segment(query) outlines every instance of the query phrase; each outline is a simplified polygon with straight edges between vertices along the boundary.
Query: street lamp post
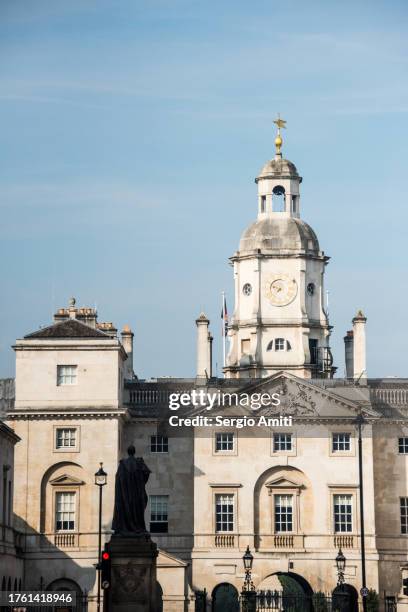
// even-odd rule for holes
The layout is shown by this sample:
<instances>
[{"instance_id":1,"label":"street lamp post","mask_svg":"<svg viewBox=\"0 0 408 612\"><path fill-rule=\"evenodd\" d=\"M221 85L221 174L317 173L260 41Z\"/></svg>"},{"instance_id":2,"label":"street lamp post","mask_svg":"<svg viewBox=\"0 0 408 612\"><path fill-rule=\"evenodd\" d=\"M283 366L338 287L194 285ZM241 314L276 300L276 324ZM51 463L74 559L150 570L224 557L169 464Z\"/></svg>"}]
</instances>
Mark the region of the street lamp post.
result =
<instances>
[{"instance_id":1,"label":"street lamp post","mask_svg":"<svg viewBox=\"0 0 408 612\"><path fill-rule=\"evenodd\" d=\"M367 608L367 603L365 594L366 592L366 570L365 547L365 535L364 512L363 474L362 438L362 426L365 422L363 415L360 413L355 420L358 430L358 449L359 471L359 490L360 512L360 523L361 545L361 559L362 581L362 593L363 612L366 612Z\"/></svg>"},{"instance_id":2,"label":"street lamp post","mask_svg":"<svg viewBox=\"0 0 408 612\"><path fill-rule=\"evenodd\" d=\"M256 598L255 587L252 581L251 573L253 562L253 556L248 545L245 553L243 556L243 561L245 573L245 577L242 591L242 595L243 605L242 607L244 612L252 612L256 607Z\"/></svg>"},{"instance_id":3,"label":"street lamp post","mask_svg":"<svg viewBox=\"0 0 408 612\"><path fill-rule=\"evenodd\" d=\"M248 545L245 553L243 557L243 561L245 573L245 578L243 587L243 591L247 592L255 590L252 580L251 573L253 562L253 555L252 555Z\"/></svg>"},{"instance_id":4,"label":"street lamp post","mask_svg":"<svg viewBox=\"0 0 408 612\"><path fill-rule=\"evenodd\" d=\"M101 461L99 470L95 474L95 483L99 488L99 520L98 543L98 549L97 580L97 612L100 612L101 588L101 551L102 529L102 491L103 487L107 484L107 473L103 469L103 464Z\"/></svg>"},{"instance_id":5,"label":"street lamp post","mask_svg":"<svg viewBox=\"0 0 408 612\"><path fill-rule=\"evenodd\" d=\"M342 551L340 547L336 558L336 564L337 568L338 578L337 587L342 588L345 580L344 575L345 568L346 564L346 559Z\"/></svg>"}]
</instances>

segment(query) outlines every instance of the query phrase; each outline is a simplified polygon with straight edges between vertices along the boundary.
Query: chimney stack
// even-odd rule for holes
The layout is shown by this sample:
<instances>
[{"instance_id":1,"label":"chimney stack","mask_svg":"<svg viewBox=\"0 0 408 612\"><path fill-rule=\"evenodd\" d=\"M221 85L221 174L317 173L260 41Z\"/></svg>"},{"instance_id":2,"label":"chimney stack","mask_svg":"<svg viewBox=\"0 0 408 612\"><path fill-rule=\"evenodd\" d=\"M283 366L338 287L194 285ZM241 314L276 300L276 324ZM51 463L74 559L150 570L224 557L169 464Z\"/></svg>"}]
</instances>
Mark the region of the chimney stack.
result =
<instances>
[{"instance_id":1,"label":"chimney stack","mask_svg":"<svg viewBox=\"0 0 408 612\"><path fill-rule=\"evenodd\" d=\"M211 362L209 345L211 344L209 340L209 321L205 314L202 312L196 320L197 330L197 372L196 374L197 378L208 379L211 375Z\"/></svg>"},{"instance_id":2,"label":"chimney stack","mask_svg":"<svg viewBox=\"0 0 408 612\"><path fill-rule=\"evenodd\" d=\"M365 328L367 319L360 309L352 320L353 326L353 359L354 379L363 382L365 382L367 378L366 365L366 339Z\"/></svg>"},{"instance_id":3,"label":"chimney stack","mask_svg":"<svg viewBox=\"0 0 408 612\"><path fill-rule=\"evenodd\" d=\"M132 331L128 325L125 325L121 333L121 341L124 348L128 356L125 362L124 367L124 378L128 380L134 378L133 365L133 339L134 335Z\"/></svg>"},{"instance_id":4,"label":"chimney stack","mask_svg":"<svg viewBox=\"0 0 408 612\"><path fill-rule=\"evenodd\" d=\"M71 297L69 301L69 307L68 311L69 315L69 318L74 319L76 318L76 313L77 311L75 307L76 303L76 299L73 297Z\"/></svg>"},{"instance_id":5,"label":"chimney stack","mask_svg":"<svg viewBox=\"0 0 408 612\"><path fill-rule=\"evenodd\" d=\"M345 357L346 379L354 379L353 351L354 340L353 335L353 330L349 330L344 338L345 352Z\"/></svg>"}]
</instances>

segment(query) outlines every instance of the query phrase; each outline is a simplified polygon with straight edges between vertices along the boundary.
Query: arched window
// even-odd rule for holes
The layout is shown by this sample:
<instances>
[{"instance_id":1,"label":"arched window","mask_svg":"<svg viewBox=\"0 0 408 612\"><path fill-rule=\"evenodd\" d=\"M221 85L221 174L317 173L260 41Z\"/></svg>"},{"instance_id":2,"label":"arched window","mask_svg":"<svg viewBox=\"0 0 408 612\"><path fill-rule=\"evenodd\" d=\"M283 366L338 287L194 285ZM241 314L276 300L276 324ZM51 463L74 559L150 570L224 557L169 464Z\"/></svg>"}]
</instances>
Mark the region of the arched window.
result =
<instances>
[{"instance_id":1,"label":"arched window","mask_svg":"<svg viewBox=\"0 0 408 612\"><path fill-rule=\"evenodd\" d=\"M8 580L7 587L7 591L11 591L11 577L9 577Z\"/></svg>"},{"instance_id":2,"label":"arched window","mask_svg":"<svg viewBox=\"0 0 408 612\"><path fill-rule=\"evenodd\" d=\"M273 188L272 195L272 208L274 212L285 212L285 191L284 186L278 185Z\"/></svg>"},{"instance_id":3,"label":"arched window","mask_svg":"<svg viewBox=\"0 0 408 612\"><path fill-rule=\"evenodd\" d=\"M1 588L2 591L5 591L6 589L6 580L5 576L3 576Z\"/></svg>"},{"instance_id":4,"label":"arched window","mask_svg":"<svg viewBox=\"0 0 408 612\"><path fill-rule=\"evenodd\" d=\"M14 583L14 591L17 591L17 578L15 578Z\"/></svg>"},{"instance_id":5,"label":"arched window","mask_svg":"<svg viewBox=\"0 0 408 612\"><path fill-rule=\"evenodd\" d=\"M18 590L21 591L22 585L22 581L20 577L19 582L19 586Z\"/></svg>"}]
</instances>

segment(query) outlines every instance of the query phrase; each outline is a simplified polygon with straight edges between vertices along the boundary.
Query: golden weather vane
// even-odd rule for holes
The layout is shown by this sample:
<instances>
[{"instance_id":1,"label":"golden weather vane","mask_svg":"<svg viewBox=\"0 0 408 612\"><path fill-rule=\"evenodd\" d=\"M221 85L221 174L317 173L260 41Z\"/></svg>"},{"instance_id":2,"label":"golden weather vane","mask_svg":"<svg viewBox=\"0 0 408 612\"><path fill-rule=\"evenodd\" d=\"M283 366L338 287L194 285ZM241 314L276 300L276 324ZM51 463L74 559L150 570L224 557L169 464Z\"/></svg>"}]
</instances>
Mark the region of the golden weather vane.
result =
<instances>
[{"instance_id":1,"label":"golden weather vane","mask_svg":"<svg viewBox=\"0 0 408 612\"><path fill-rule=\"evenodd\" d=\"M272 122L277 126L278 130L278 131L277 135L275 139L276 153L279 156L281 156L281 149L283 141L280 132L281 128L285 128L286 130L286 120L284 120L280 118L280 114L278 112L278 118Z\"/></svg>"}]
</instances>

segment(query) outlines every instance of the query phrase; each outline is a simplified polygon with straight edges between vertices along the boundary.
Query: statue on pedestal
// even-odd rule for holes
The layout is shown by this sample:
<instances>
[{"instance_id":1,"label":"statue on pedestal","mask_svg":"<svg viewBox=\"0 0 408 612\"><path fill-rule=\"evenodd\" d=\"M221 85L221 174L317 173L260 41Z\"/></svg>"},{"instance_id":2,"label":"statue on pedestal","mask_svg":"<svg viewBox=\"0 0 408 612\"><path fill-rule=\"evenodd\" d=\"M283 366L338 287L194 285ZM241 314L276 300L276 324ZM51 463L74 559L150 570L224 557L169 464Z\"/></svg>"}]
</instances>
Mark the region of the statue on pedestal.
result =
<instances>
[{"instance_id":1,"label":"statue on pedestal","mask_svg":"<svg viewBox=\"0 0 408 612\"><path fill-rule=\"evenodd\" d=\"M145 487L147 483L151 472L141 457L135 458L135 448L132 444L128 449L128 457L120 460L115 481L115 496L114 513L112 527L115 536L122 536L129 537L148 534L145 524L144 514L147 504L148 498Z\"/></svg>"}]
</instances>

